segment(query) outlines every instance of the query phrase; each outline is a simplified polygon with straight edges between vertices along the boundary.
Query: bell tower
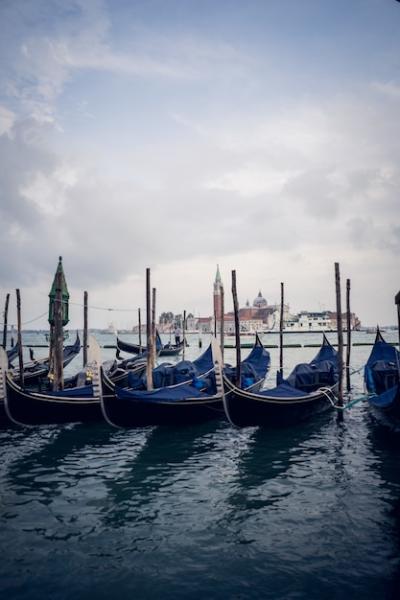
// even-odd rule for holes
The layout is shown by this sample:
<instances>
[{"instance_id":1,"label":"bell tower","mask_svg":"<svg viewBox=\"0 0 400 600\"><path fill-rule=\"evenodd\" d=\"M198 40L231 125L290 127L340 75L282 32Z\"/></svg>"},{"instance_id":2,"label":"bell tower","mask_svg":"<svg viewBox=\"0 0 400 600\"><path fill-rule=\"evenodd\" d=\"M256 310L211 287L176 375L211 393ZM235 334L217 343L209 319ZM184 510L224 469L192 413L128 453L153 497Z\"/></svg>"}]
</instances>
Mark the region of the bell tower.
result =
<instances>
[{"instance_id":1,"label":"bell tower","mask_svg":"<svg viewBox=\"0 0 400 600\"><path fill-rule=\"evenodd\" d=\"M217 265L217 270L215 279L214 284L213 298L214 310L214 316L217 322L221 319L222 313L222 308L221 291L223 287L222 281L219 269L219 265Z\"/></svg>"}]
</instances>

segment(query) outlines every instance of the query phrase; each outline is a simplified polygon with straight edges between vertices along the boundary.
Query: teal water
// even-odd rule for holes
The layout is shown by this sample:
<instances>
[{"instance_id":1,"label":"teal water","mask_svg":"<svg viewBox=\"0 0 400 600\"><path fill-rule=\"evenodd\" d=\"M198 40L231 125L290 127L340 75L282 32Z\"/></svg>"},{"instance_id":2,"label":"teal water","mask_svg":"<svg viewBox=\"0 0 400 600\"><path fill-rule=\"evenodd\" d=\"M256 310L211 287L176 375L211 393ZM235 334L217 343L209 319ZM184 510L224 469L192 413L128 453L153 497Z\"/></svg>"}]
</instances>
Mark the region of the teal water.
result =
<instances>
[{"instance_id":1,"label":"teal water","mask_svg":"<svg viewBox=\"0 0 400 600\"><path fill-rule=\"evenodd\" d=\"M400 437L386 432L373 421L364 402L347 413L341 425L332 411L309 423L281 430L253 428L234 430L225 421L178 429L158 427L125 431L113 429L102 423L0 430L0 597L13 599L66 598L264 598L279 599L394 598L400 597ZM301 348L286 352L287 367L314 354L315 349ZM353 349L353 368L361 366L370 348ZM352 377L357 393L362 391L360 375ZM194 339L189 351L198 354ZM276 365L277 355L272 354L272 362Z\"/></svg>"}]
</instances>

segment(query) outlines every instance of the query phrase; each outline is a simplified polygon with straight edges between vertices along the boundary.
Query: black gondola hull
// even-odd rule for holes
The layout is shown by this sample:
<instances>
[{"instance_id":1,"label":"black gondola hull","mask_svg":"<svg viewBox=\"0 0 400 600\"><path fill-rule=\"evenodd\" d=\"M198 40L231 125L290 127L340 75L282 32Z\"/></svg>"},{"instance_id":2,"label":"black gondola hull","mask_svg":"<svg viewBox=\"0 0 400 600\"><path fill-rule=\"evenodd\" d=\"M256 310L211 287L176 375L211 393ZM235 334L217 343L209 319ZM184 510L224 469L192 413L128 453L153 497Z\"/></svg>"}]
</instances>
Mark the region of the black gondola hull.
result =
<instances>
[{"instance_id":1,"label":"black gondola hull","mask_svg":"<svg viewBox=\"0 0 400 600\"><path fill-rule=\"evenodd\" d=\"M2 398L0 401L0 428L3 429L8 427L13 424L12 423L8 417L5 408L4 400Z\"/></svg>"},{"instance_id":2,"label":"black gondola hull","mask_svg":"<svg viewBox=\"0 0 400 600\"><path fill-rule=\"evenodd\" d=\"M107 421L111 424L118 427L138 427L154 425L186 425L205 422L225 417L221 398L210 400L202 400L196 399L192 402L187 400L180 402L160 402L138 401L119 399L112 394L108 394L103 390L102 406L103 414Z\"/></svg>"},{"instance_id":3,"label":"black gondola hull","mask_svg":"<svg viewBox=\"0 0 400 600\"><path fill-rule=\"evenodd\" d=\"M240 390L225 380L226 391L225 396L225 402L227 415L232 424L239 427L254 426L289 426L306 421L316 415L332 408L332 401L334 397L335 389L328 393L315 393L312 398L301 400L296 399L281 400Z\"/></svg>"},{"instance_id":4,"label":"black gondola hull","mask_svg":"<svg viewBox=\"0 0 400 600\"><path fill-rule=\"evenodd\" d=\"M117 341L117 346L121 351L133 354L137 354L144 353L146 349L144 347L137 344L125 342L118 338ZM183 339L179 344L175 345L168 346L164 346L157 352L159 356L164 356L162 357L171 356L175 356L179 354L183 349L184 345Z\"/></svg>"},{"instance_id":5,"label":"black gondola hull","mask_svg":"<svg viewBox=\"0 0 400 600\"><path fill-rule=\"evenodd\" d=\"M23 390L12 381L7 380L7 397L6 401L8 417L15 423L21 425L59 424L73 422L86 422L102 420L102 416L99 398L91 397L76 397L72 398L54 397L46 394L32 393Z\"/></svg>"}]
</instances>

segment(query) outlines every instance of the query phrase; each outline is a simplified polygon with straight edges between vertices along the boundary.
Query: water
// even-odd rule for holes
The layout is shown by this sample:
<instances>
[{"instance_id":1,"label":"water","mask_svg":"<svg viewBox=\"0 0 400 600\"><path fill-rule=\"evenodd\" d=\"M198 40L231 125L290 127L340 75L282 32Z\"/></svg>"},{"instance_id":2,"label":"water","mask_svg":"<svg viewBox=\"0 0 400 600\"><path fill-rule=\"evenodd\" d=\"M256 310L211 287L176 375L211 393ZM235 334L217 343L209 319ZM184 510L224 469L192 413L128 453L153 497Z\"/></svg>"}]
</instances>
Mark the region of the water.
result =
<instances>
[{"instance_id":1,"label":"water","mask_svg":"<svg viewBox=\"0 0 400 600\"><path fill-rule=\"evenodd\" d=\"M371 419L366 404L360 403L347 413L343 424L338 424L334 412L321 415L311 423L278 431L253 428L234 430L223 421L179 429L158 427L125 431L112 429L103 423L0 430L0 593L3 598L34 599L105 598L262 598L281 599L392 598L400 598L400 437L388 434ZM288 370L294 362L312 357L316 348L288 349L285 354ZM353 369L361 366L371 348L353 348ZM187 352L197 355L196 336ZM353 376L355 387L361 392L360 375ZM303 336L292 336L291 340L306 343ZM276 366L278 354L274 349L271 362Z\"/></svg>"}]
</instances>

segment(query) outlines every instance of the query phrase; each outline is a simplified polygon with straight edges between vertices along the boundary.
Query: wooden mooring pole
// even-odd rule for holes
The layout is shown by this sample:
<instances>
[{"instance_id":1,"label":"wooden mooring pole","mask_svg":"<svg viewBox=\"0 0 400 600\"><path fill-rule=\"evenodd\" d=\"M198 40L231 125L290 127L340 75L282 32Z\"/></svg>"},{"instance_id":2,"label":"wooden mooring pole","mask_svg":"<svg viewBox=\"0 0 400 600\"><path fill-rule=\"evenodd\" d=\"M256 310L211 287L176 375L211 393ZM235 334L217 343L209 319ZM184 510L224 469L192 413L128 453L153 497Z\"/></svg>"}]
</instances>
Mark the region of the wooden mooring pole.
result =
<instances>
[{"instance_id":1,"label":"wooden mooring pole","mask_svg":"<svg viewBox=\"0 0 400 600\"><path fill-rule=\"evenodd\" d=\"M399 351L400 349L400 291L396 294L395 299L395 303L397 307L398 325L399 344Z\"/></svg>"},{"instance_id":2,"label":"wooden mooring pole","mask_svg":"<svg viewBox=\"0 0 400 600\"><path fill-rule=\"evenodd\" d=\"M221 309L220 330L220 345L221 349L222 363L224 363L224 309L225 311L224 304L224 289L221 285L221 291L220 289L221 297Z\"/></svg>"},{"instance_id":3,"label":"wooden mooring pole","mask_svg":"<svg viewBox=\"0 0 400 600\"><path fill-rule=\"evenodd\" d=\"M4 350L6 350L7 342L7 335L8 319L8 315L9 301L10 295L11 294L7 293L6 298L4 311L3 326L3 346Z\"/></svg>"},{"instance_id":4,"label":"wooden mooring pole","mask_svg":"<svg viewBox=\"0 0 400 600\"><path fill-rule=\"evenodd\" d=\"M146 329L147 357L146 355L147 363L146 371L147 385L147 389L152 391L153 387L152 359L153 354L152 341L151 318L151 296L150 273L150 268L146 268Z\"/></svg>"},{"instance_id":5,"label":"wooden mooring pole","mask_svg":"<svg viewBox=\"0 0 400 600\"><path fill-rule=\"evenodd\" d=\"M280 315L279 338L279 345L280 349L279 356L279 369L280 377L283 378L283 327L284 305L284 284L285 283L281 282L281 294Z\"/></svg>"},{"instance_id":6,"label":"wooden mooring pole","mask_svg":"<svg viewBox=\"0 0 400 600\"><path fill-rule=\"evenodd\" d=\"M152 369L155 369L157 348L156 347L156 288L152 288L152 317L151 321L152 355Z\"/></svg>"},{"instance_id":7,"label":"wooden mooring pole","mask_svg":"<svg viewBox=\"0 0 400 600\"><path fill-rule=\"evenodd\" d=\"M184 310L183 313L183 325L182 329L183 343L183 360L185 360L185 356L186 340L186 310Z\"/></svg>"},{"instance_id":8,"label":"wooden mooring pole","mask_svg":"<svg viewBox=\"0 0 400 600\"><path fill-rule=\"evenodd\" d=\"M142 352L142 333L141 328L142 330L141 317L141 310L142 309L138 308L138 319L139 337L139 354L143 353Z\"/></svg>"},{"instance_id":9,"label":"wooden mooring pole","mask_svg":"<svg viewBox=\"0 0 400 600\"><path fill-rule=\"evenodd\" d=\"M62 272L58 269L55 276L56 284L56 292L54 306L54 344L53 348L54 356L54 368L53 391L58 391L63 389L63 346L64 342L63 329L63 309L62 286Z\"/></svg>"},{"instance_id":10,"label":"wooden mooring pole","mask_svg":"<svg viewBox=\"0 0 400 600\"><path fill-rule=\"evenodd\" d=\"M350 300L350 296L351 284L350 279L346 279L346 324L347 342L346 351L346 388L347 392L351 392L350 362L351 352L351 323Z\"/></svg>"},{"instance_id":11,"label":"wooden mooring pole","mask_svg":"<svg viewBox=\"0 0 400 600\"><path fill-rule=\"evenodd\" d=\"M18 352L20 380L19 382L22 389L24 387L24 375L23 358L22 335L21 307L20 289L16 289L17 314L17 330Z\"/></svg>"},{"instance_id":12,"label":"wooden mooring pole","mask_svg":"<svg viewBox=\"0 0 400 600\"><path fill-rule=\"evenodd\" d=\"M85 367L87 364L88 342L88 292L84 290L84 313L83 336L83 366Z\"/></svg>"},{"instance_id":13,"label":"wooden mooring pole","mask_svg":"<svg viewBox=\"0 0 400 600\"><path fill-rule=\"evenodd\" d=\"M338 394L338 406L343 408L343 330L342 317L341 294L340 268L339 263L334 263L335 273L336 304L337 322L338 346L338 371L339 375ZM343 410L338 409L338 419L343 420Z\"/></svg>"},{"instance_id":14,"label":"wooden mooring pole","mask_svg":"<svg viewBox=\"0 0 400 600\"><path fill-rule=\"evenodd\" d=\"M241 357L240 334L240 329L239 312L237 295L236 276L236 270L232 270L232 291L234 312L235 330L236 354L236 383L237 387L241 387Z\"/></svg>"}]
</instances>

